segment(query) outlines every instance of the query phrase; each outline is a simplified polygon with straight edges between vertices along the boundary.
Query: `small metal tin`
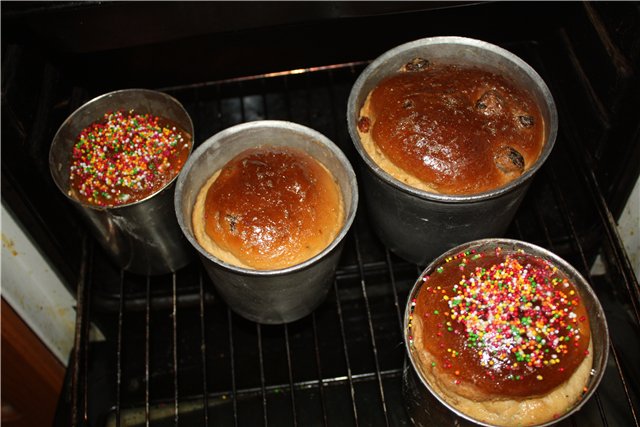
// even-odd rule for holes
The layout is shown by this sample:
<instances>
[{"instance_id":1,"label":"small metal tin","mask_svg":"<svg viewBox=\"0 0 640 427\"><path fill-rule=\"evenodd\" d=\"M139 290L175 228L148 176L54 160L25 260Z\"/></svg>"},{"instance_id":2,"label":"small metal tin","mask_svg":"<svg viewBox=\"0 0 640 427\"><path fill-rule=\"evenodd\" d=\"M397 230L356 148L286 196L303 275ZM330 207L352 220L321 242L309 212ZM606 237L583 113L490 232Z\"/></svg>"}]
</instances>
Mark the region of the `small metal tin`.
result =
<instances>
[{"instance_id":1,"label":"small metal tin","mask_svg":"<svg viewBox=\"0 0 640 427\"><path fill-rule=\"evenodd\" d=\"M81 213L98 241L119 267L137 274L156 275L175 271L189 263L193 258L193 253L179 229L173 207L173 193L176 177L161 189L142 200L113 207L100 207L81 202L69 195L70 178L69 173L72 149L81 131L93 123L102 119L106 112L121 110L133 110L137 113L143 114L148 113L166 118L173 121L193 137L194 133L192 121L185 109L176 99L164 93L143 89L126 89L108 93L95 98L86 103L69 116L60 127L53 140L49 155L49 165L52 176L57 186Z\"/></svg>"},{"instance_id":2,"label":"small metal tin","mask_svg":"<svg viewBox=\"0 0 640 427\"><path fill-rule=\"evenodd\" d=\"M501 236L505 233L534 175L548 157L554 145L557 133L557 111L550 91L540 76L527 64L509 51L482 41L460 37L432 37L418 40L401 45L385 53L373 61L361 74L352 88L348 102L347 117L348 129L355 147L362 159L362 179L369 216L380 239L394 253L414 263L424 265L443 251L464 242L481 238ZM360 110L368 95L382 79L399 71L401 67L415 58L422 58L451 64L476 66L506 76L533 96L540 108L545 122L545 144L537 161L517 179L500 188L477 194L460 196L432 193L409 186L393 177L376 164L363 147L357 129L357 124Z\"/></svg>"},{"instance_id":3,"label":"small metal tin","mask_svg":"<svg viewBox=\"0 0 640 427\"><path fill-rule=\"evenodd\" d=\"M557 418L535 426L538 427L551 426L569 417L579 410L593 394L601 381L607 364L609 348L609 333L604 311L597 297L589 284L575 268L555 254L545 249L523 241L501 238L495 239L483 239L462 244L444 253L428 265L417 280L410 292L404 314L403 333L407 355L404 366L402 390L409 415L415 426L451 425L460 426L485 426L489 427L493 425L472 418L449 404L433 390L416 365L413 348L410 342L410 317L412 310L411 301L416 298L424 282L422 278L432 273L449 258L459 253L474 250L482 254L500 247L505 253L513 253L519 250L549 261L561 271L575 286L589 314L593 352L593 365L587 385L587 391L575 405Z\"/></svg>"},{"instance_id":4,"label":"small metal tin","mask_svg":"<svg viewBox=\"0 0 640 427\"><path fill-rule=\"evenodd\" d=\"M178 178L175 196L175 208L180 227L190 243L195 247L216 289L232 310L249 320L266 324L280 324L294 321L311 313L325 298L331 286L345 237L354 219L358 203L358 191L355 175L349 162L340 149L325 136L314 130L292 122L264 120L240 124L221 131L208 139L195 151L185 166L185 173ZM345 216L344 223L338 234L329 246L311 259L290 267L276 270L255 270L236 266L225 262L206 251L194 237L192 222L192 212L197 195L208 178L239 153L249 148L263 145L294 147L303 150L320 162L332 173L342 193Z\"/></svg>"}]
</instances>

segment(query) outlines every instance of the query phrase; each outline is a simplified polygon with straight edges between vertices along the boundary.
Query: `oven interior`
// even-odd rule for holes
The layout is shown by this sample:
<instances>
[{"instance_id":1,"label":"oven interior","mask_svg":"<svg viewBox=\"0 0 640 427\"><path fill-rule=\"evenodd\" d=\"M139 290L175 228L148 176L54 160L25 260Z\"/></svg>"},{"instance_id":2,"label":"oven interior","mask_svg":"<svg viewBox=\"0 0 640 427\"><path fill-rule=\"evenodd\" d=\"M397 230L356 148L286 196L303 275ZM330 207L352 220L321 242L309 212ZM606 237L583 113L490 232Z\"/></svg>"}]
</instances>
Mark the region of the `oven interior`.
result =
<instances>
[{"instance_id":1,"label":"oven interior","mask_svg":"<svg viewBox=\"0 0 640 427\"><path fill-rule=\"evenodd\" d=\"M2 198L77 297L76 339L57 413L55 425L127 426L148 425L410 425L401 390L404 353L402 322L407 294L422 269L393 255L375 238L362 200L328 298L310 317L281 326L258 325L236 315L217 297L198 259L176 273L160 276L139 276L115 269L51 179L48 168L48 150L55 131L70 113L92 97L114 89L143 87L165 91L181 101L194 121L196 145L226 127L251 120L276 119L301 123L325 134L343 150L358 173L360 164L346 129L346 103L352 84L371 59L399 44L427 36L458 35L483 39L511 50L535 68L550 87L559 111L559 133L553 153L534 180L507 234L552 250L575 266L590 282L603 305L611 337L608 366L600 387L584 408L561 425L600 426L640 425L640 288L615 226L640 172L640 84L636 76L640 46L640 9L637 3L541 3L399 2L237 3L38 2L2 4ZM92 339L91 324L99 328L105 339Z\"/></svg>"}]
</instances>

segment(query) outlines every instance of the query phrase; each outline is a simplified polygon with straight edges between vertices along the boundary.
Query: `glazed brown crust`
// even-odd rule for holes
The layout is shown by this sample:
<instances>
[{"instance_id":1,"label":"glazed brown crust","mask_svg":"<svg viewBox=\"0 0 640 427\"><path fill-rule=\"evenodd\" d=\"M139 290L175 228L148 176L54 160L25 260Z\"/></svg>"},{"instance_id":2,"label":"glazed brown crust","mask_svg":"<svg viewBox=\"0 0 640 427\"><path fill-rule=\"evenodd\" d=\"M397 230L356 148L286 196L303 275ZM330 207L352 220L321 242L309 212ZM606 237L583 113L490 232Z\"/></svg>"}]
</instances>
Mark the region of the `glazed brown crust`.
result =
<instances>
[{"instance_id":1,"label":"glazed brown crust","mask_svg":"<svg viewBox=\"0 0 640 427\"><path fill-rule=\"evenodd\" d=\"M204 206L205 229L209 238L224 251L229 252L244 265L257 269L277 269L294 265L312 257L329 245L342 227L342 204L340 190L330 173L317 161L302 151L287 147L261 147L244 151L225 165L207 191Z\"/></svg>"},{"instance_id":2,"label":"glazed brown crust","mask_svg":"<svg viewBox=\"0 0 640 427\"><path fill-rule=\"evenodd\" d=\"M475 68L465 68L449 65L429 64L418 71L398 73L383 80L368 96L359 119L359 131L362 136L368 133L383 154L397 167L421 181L434 191L447 194L473 194L497 188L518 177L534 163L542 150L544 130L544 124L539 108L529 95L501 76Z\"/></svg>"},{"instance_id":3,"label":"glazed brown crust","mask_svg":"<svg viewBox=\"0 0 640 427\"><path fill-rule=\"evenodd\" d=\"M449 370L438 366L436 361L431 354L421 350L424 346L420 330L416 330L413 352L414 358L417 362L417 367L428 382L434 392L451 405L463 413L473 418L492 425L522 427L542 424L559 417L575 406L583 394L584 390L589 378L593 361L592 342L589 343L589 353L572 376L567 381L548 393L541 396L528 397L486 395L472 384L456 384L457 376Z\"/></svg>"},{"instance_id":4,"label":"glazed brown crust","mask_svg":"<svg viewBox=\"0 0 640 427\"><path fill-rule=\"evenodd\" d=\"M545 271L535 279L541 283L537 288L539 292L555 292L554 297L540 296L519 285L516 289L523 289L522 295L509 293L509 309L514 308L512 313L503 315L498 323L488 321L500 314L495 305L486 309L480 308L483 302L497 303L498 298L483 297L460 299L460 304L468 304L464 311L451 303L458 294L453 287L472 277L477 284L480 279L472 274L479 268L488 271L505 260L504 255L490 254L474 261L456 262L444 267L440 272L433 274L421 289L417 298L414 315L422 337L423 350L431 354L440 370L457 383L460 394L465 395L465 385L471 385L470 399L475 392L492 397L532 397L544 395L568 380L589 353L590 331L588 315L573 284L569 282L560 283L560 274L548 275L547 265L543 260L523 254L512 255L524 269ZM469 317L479 316L484 324L480 333L484 333L485 339L469 336L469 325L453 315L463 311ZM518 357L515 351L517 339L526 344L522 356L537 355L540 359L539 366ZM504 282L513 279L508 275L511 267L504 267L495 276L505 277ZM484 284L477 290L482 293L489 292L496 287ZM541 284L558 278L558 285L547 288ZM503 337L501 341L486 338L492 334ZM556 342L544 342L547 337L556 337ZM532 327L525 326L525 316Z\"/></svg>"},{"instance_id":5,"label":"glazed brown crust","mask_svg":"<svg viewBox=\"0 0 640 427\"><path fill-rule=\"evenodd\" d=\"M459 411L477 420L500 426L523 426L536 425L550 421L572 409L585 393L593 364L593 346L588 313L577 288L556 266L542 258L517 250L509 252L496 248L485 252L465 251L448 257L420 278L421 285L412 298L407 334L410 351L415 368L424 378L433 392Z\"/></svg>"}]
</instances>

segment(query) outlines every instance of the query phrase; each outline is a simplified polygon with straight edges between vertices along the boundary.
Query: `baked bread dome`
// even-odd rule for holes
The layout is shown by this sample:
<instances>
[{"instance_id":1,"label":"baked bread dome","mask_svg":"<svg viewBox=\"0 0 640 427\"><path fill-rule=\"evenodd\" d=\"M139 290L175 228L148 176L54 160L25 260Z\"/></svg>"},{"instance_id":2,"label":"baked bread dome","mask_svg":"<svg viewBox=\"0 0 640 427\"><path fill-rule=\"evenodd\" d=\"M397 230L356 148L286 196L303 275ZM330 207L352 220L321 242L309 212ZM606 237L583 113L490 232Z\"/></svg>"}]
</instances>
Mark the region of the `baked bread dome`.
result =
<instances>
[{"instance_id":1,"label":"baked bread dome","mask_svg":"<svg viewBox=\"0 0 640 427\"><path fill-rule=\"evenodd\" d=\"M593 364L593 342L591 338L590 317L578 289L559 268L547 260L523 251L502 251L499 247L492 251L480 252L468 250L450 256L419 279L422 283L412 299L408 326L409 346L416 367L435 393L449 404L468 416L489 424L503 426L535 425L551 421L572 409L585 393Z\"/></svg>"},{"instance_id":2,"label":"baked bread dome","mask_svg":"<svg viewBox=\"0 0 640 427\"><path fill-rule=\"evenodd\" d=\"M341 192L331 173L318 161L302 150L283 146L263 146L246 150L237 155L211 177L200 190L193 212L194 233L198 241L206 250L226 262L242 267L263 270L281 269L298 264L318 254L330 244L340 231L344 221L344 211Z\"/></svg>"},{"instance_id":3,"label":"baked bread dome","mask_svg":"<svg viewBox=\"0 0 640 427\"><path fill-rule=\"evenodd\" d=\"M534 164L541 152L545 136L544 124L541 112L531 95L503 76L476 67L434 63L418 58L405 65L399 72L384 79L369 93L361 109L357 129L364 148L376 163L391 175L411 186L431 192L455 195L477 194L503 186L519 176Z\"/></svg>"}]
</instances>

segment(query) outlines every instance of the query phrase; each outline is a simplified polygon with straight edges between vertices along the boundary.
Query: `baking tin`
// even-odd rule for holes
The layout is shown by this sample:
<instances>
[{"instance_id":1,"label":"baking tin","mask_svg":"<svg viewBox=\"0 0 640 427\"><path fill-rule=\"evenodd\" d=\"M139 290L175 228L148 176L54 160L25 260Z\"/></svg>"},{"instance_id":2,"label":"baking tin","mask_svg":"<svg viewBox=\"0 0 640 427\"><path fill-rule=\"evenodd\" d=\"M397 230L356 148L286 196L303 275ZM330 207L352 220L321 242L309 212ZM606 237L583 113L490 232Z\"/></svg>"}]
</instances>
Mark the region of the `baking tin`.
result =
<instances>
[{"instance_id":1,"label":"baking tin","mask_svg":"<svg viewBox=\"0 0 640 427\"><path fill-rule=\"evenodd\" d=\"M534 175L546 160L554 145L557 133L557 111L552 95L541 77L525 62L509 51L484 41L460 37L433 37L406 43L388 51L373 61L361 74L353 86L348 100L347 119L349 132L356 149L362 159L362 184L369 215L381 241L393 252L414 263L425 265L443 251L467 241L488 237L498 237L505 233ZM486 192L470 195L450 195L427 192L407 185L393 177L376 164L364 148L357 131L359 112L369 92L384 78L398 72L401 67L415 58L421 58L452 64L474 66L500 74L509 78L517 85L529 91L539 106L545 123L545 143L537 161L519 177L502 187Z\"/></svg>"},{"instance_id":2,"label":"baking tin","mask_svg":"<svg viewBox=\"0 0 640 427\"><path fill-rule=\"evenodd\" d=\"M176 214L181 228L188 240L196 249L218 293L231 309L247 319L263 324L280 324L294 321L308 315L323 301L331 287L345 237L354 219L358 203L358 191L355 175L349 162L337 146L326 137L315 130L291 122L265 120L245 123L228 128L207 139L191 156L177 182L175 197ZM320 162L332 173L342 192L345 216L344 223L338 234L328 247L311 259L291 267L275 270L257 270L239 267L225 262L206 251L195 238L192 225L192 211L198 193L208 178L239 153L249 148L262 145L287 146L302 149Z\"/></svg>"},{"instance_id":3,"label":"baking tin","mask_svg":"<svg viewBox=\"0 0 640 427\"><path fill-rule=\"evenodd\" d=\"M82 202L69 195L69 172L72 149L81 131L92 123L103 119L105 113L120 110L128 111L132 110L140 114L148 113L166 118L174 122L193 137L194 133L192 120L181 104L171 96L160 92L144 89L125 89L104 94L87 102L70 115L62 124L54 137L49 154L49 165L52 176L56 184L61 191L81 213L98 241L118 267L137 274L156 275L175 271L189 263L193 258L193 252L179 229L173 207L173 195L176 177L156 192L142 200L113 207L99 207Z\"/></svg>"},{"instance_id":4,"label":"baking tin","mask_svg":"<svg viewBox=\"0 0 640 427\"><path fill-rule=\"evenodd\" d=\"M609 333L604 311L597 297L589 284L577 270L557 255L545 249L523 241L501 238L483 239L462 244L444 253L426 267L411 289L405 309L403 326L405 346L407 353L403 373L403 395L410 418L416 426L450 425L465 426L491 426L493 425L472 418L449 404L433 390L418 368L414 355L415 350L410 343L409 317L412 311L411 302L418 294L423 283L422 278L431 274L450 257L463 252L474 250L480 253L492 252L499 246L506 255L520 250L549 261L561 271L575 286L589 314L593 352L593 365L587 385L587 391L572 408L551 421L535 425L539 427L554 425L569 417L579 410L593 394L601 381L607 364L609 348Z\"/></svg>"}]
</instances>

